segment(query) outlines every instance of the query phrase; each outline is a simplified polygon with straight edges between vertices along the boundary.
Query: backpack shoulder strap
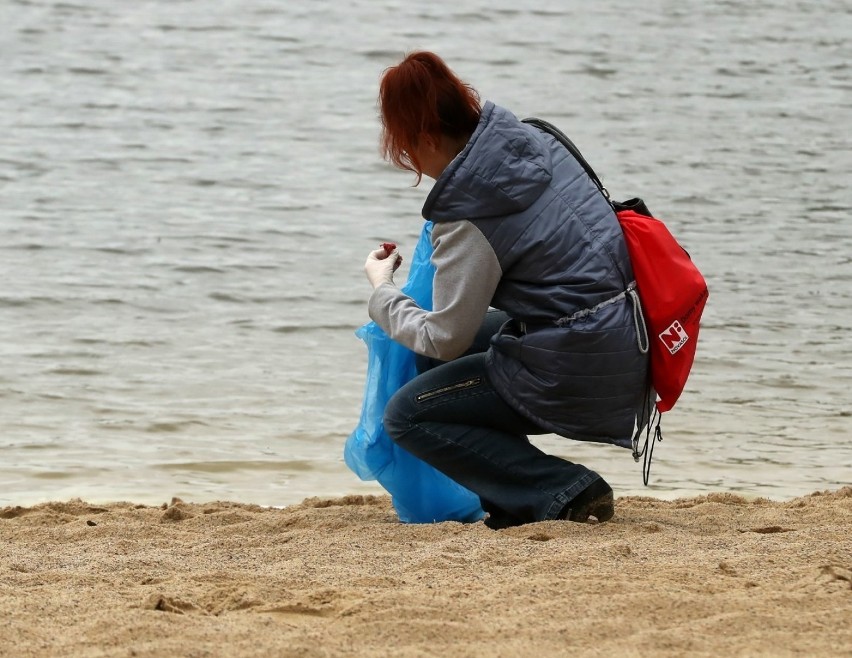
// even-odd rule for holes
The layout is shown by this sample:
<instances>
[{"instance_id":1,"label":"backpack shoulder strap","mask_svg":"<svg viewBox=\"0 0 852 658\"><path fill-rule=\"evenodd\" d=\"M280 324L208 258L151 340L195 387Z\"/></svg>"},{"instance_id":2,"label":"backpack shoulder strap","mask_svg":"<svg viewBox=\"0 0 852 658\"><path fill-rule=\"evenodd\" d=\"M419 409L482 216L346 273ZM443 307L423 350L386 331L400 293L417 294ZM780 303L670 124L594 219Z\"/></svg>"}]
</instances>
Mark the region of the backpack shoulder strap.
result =
<instances>
[{"instance_id":1,"label":"backpack shoulder strap","mask_svg":"<svg viewBox=\"0 0 852 658\"><path fill-rule=\"evenodd\" d=\"M591 179L600 190L606 199L610 200L609 192L605 188L597 175L576 146L562 131L552 124L544 120L534 117L522 119L523 122L533 126L553 136L565 147L584 169Z\"/></svg>"}]
</instances>

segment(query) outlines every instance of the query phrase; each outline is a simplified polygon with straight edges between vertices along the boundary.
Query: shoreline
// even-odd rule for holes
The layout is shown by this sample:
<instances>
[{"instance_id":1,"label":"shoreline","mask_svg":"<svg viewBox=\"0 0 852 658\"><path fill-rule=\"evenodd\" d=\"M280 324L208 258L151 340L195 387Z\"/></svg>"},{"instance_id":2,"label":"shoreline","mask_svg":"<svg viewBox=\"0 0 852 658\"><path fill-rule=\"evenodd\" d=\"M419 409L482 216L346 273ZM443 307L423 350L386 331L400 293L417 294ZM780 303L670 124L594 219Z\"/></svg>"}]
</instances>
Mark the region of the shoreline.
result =
<instances>
[{"instance_id":1,"label":"shoreline","mask_svg":"<svg viewBox=\"0 0 852 658\"><path fill-rule=\"evenodd\" d=\"M720 493L670 500L641 496L616 498L616 516L605 525L550 521L492 532L481 523L399 524L387 496L359 495L310 499L282 508L219 501L148 506L125 502L95 505L79 500L0 508L0 603L3 609L0 656L515 656L850 655L852 640L852 486L782 501Z\"/></svg>"},{"instance_id":2,"label":"shoreline","mask_svg":"<svg viewBox=\"0 0 852 658\"><path fill-rule=\"evenodd\" d=\"M180 487L171 487L166 483L157 483L154 490L174 492L167 494L153 494L137 491L133 493L116 491L114 495L82 491L78 492L76 488L42 494L25 493L4 498L0 497L0 510L11 508L33 508L42 505L80 500L90 505L106 506L119 504L138 505L153 507L168 506L173 499L180 499L182 503L201 505L223 501L233 504L278 509L284 509L299 505L312 498L333 499L355 496L366 496L381 497L388 494L376 481L361 481L347 469L342 474L353 478L350 487L315 489L303 489L299 494L283 496L280 502L269 502L251 492L227 498L219 498L214 494L203 496L179 491ZM721 490L706 488L687 488L674 485L628 486L616 482L613 487L616 498L628 499L647 498L666 502L712 495ZM840 482L828 482L820 489L799 487L786 492L763 492L755 487L729 487L726 492L749 501L764 500L776 503L781 503L819 493L829 493L842 489L845 485Z\"/></svg>"}]
</instances>

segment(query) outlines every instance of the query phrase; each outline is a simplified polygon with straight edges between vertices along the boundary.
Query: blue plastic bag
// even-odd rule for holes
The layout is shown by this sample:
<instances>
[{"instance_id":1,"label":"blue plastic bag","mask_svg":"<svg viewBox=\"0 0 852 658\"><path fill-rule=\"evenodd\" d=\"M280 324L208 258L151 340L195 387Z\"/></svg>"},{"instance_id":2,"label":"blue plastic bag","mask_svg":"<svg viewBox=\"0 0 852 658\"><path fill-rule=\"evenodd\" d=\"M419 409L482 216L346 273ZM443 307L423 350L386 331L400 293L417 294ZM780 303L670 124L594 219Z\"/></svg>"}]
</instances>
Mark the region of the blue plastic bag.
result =
<instances>
[{"instance_id":1,"label":"blue plastic bag","mask_svg":"<svg viewBox=\"0 0 852 658\"><path fill-rule=\"evenodd\" d=\"M409 523L427 523L451 520L469 522L481 519L484 515L478 496L396 445L385 431L382 420L385 406L394 393L416 375L415 354L391 339L376 323L370 322L357 330L355 334L367 344L368 362L365 392L359 425L346 441L344 456L346 464L363 480L376 480L391 494L393 504L401 521ZM431 310L434 268L430 261L432 251L431 240L432 223L427 221L414 251L407 281L402 290L426 310Z\"/></svg>"}]
</instances>

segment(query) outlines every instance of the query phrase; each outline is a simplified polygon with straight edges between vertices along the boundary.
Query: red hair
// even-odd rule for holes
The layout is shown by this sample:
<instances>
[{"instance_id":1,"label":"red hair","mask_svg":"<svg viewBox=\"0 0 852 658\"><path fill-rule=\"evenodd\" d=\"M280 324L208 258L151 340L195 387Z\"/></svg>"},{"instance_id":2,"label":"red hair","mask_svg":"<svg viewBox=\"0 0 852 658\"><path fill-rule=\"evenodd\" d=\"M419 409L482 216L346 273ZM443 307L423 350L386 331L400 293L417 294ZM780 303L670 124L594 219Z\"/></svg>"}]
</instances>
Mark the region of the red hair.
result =
<instances>
[{"instance_id":1,"label":"red hair","mask_svg":"<svg viewBox=\"0 0 852 658\"><path fill-rule=\"evenodd\" d=\"M478 93L454 74L440 57L430 52L422 51L409 54L398 65L385 70L381 80L379 98L382 125L381 150L383 157L399 168L416 172L419 182L423 172L413 150L425 139L437 143L443 135L453 139L469 138L477 126L481 111Z\"/></svg>"}]
</instances>

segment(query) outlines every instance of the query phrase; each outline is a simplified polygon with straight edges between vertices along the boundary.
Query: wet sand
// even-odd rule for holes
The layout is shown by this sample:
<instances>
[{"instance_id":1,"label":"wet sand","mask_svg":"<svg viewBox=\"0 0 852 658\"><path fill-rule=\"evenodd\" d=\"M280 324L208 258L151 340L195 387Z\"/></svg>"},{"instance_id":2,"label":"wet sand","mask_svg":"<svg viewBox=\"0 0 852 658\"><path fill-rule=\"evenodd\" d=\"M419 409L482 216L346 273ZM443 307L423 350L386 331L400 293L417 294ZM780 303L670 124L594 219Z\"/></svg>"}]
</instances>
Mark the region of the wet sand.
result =
<instances>
[{"instance_id":1,"label":"wet sand","mask_svg":"<svg viewBox=\"0 0 852 658\"><path fill-rule=\"evenodd\" d=\"M724 493L671 501L639 497L616 499L616 517L607 524L547 522L494 532L480 524L401 525L386 497L352 496L335 499L309 499L285 510L222 502L191 504L175 500L158 508L124 503L95 506L79 500L0 509L0 656L278 656L531 656L852 656L852 486L786 501L750 500Z\"/></svg>"}]
</instances>

